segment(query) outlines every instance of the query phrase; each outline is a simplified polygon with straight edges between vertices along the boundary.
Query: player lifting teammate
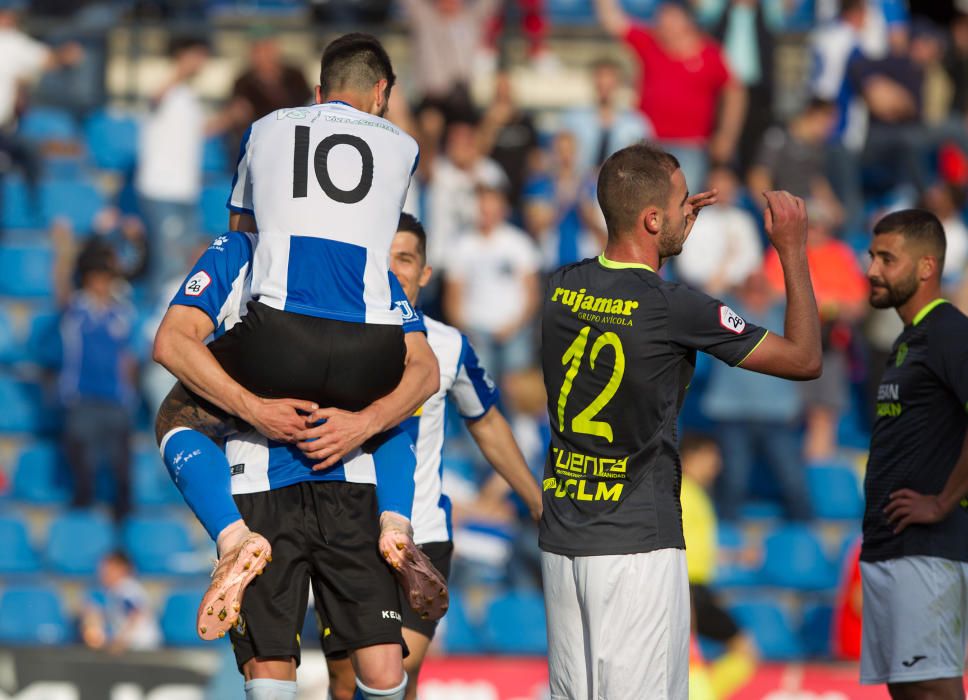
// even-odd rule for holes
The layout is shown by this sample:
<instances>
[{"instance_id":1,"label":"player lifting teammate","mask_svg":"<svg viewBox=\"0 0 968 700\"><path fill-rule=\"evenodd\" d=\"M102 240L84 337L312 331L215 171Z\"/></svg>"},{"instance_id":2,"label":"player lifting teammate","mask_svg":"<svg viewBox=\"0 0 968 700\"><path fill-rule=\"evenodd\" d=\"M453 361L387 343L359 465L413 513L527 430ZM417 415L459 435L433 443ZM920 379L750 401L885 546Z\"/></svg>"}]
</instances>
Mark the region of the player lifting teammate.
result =
<instances>
[{"instance_id":1,"label":"player lifting teammate","mask_svg":"<svg viewBox=\"0 0 968 700\"><path fill-rule=\"evenodd\" d=\"M870 303L876 308L894 308L905 324L892 349L879 388L864 490L866 499L861 556L863 615L861 683L886 685L894 700L952 700L965 698L963 680L968 632L968 508L964 500L968 494L968 318L940 296L946 246L945 232L938 218L927 211L909 210L889 214L876 224L870 250Z\"/></svg>"},{"instance_id":2,"label":"player lifting teammate","mask_svg":"<svg viewBox=\"0 0 968 700\"><path fill-rule=\"evenodd\" d=\"M544 588L548 619L551 698L642 698L679 700L688 696L690 609L679 498L680 470L676 442L676 420L700 349L734 366L795 379L818 377L821 364L819 319L806 262L806 215L803 201L785 192L767 192L766 229L783 265L788 299L784 337L751 325L724 304L690 288L663 280L656 272L663 261L679 253L701 208L715 202L714 191L691 196L674 157L644 143L618 151L605 162L599 175L598 196L608 228L608 244L602 256L557 270L550 278L543 303L542 360L553 434L543 481L544 511L540 526Z\"/></svg>"},{"instance_id":3,"label":"player lifting teammate","mask_svg":"<svg viewBox=\"0 0 968 700\"><path fill-rule=\"evenodd\" d=\"M238 430L236 416L269 439L299 443L321 461L315 468L330 469L344 455L406 418L437 388L436 371L431 379L404 376L405 355L430 354L430 363L437 365L425 340L406 353L399 310L392 308L387 266L388 251L417 157L416 142L383 118L394 77L387 53L375 38L360 34L343 36L324 51L316 106L277 111L254 124L244 139L230 201L232 230L257 230L251 284L254 301L241 323L187 359L156 341L156 357L181 380L158 417L164 458L191 506L218 540L220 561L200 610L200 629L223 631L239 616L234 604L269 554L269 542L248 530L231 500L229 464L208 435L223 436ZM356 642L355 660L363 696L401 697L405 686L400 629L382 622ZM361 545L376 548L378 535L373 498L357 498L352 483L332 481L299 486L302 506L310 511L322 503L319 522L351 515L363 530ZM247 675L280 683L279 692L290 692L296 668L288 659L278 663L269 656L252 658ZM392 579L382 565L370 572L374 587L388 579L396 598ZM194 293L210 284L203 276L193 281ZM213 500L226 508L213 513L204 505ZM436 596L439 578L426 578ZM326 489L327 499L316 499L317 489ZM284 499L282 488L272 498Z\"/></svg>"}]
</instances>

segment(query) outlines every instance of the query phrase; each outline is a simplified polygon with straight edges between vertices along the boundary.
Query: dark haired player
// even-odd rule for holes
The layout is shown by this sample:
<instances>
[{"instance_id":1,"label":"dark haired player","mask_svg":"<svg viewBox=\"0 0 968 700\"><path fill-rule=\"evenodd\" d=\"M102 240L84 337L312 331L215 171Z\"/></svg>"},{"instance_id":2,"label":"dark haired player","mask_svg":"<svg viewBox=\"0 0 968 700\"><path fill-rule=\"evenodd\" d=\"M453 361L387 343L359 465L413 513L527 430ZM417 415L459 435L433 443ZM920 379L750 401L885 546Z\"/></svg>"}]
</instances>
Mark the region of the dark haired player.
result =
<instances>
[{"instance_id":1,"label":"dark haired player","mask_svg":"<svg viewBox=\"0 0 968 700\"><path fill-rule=\"evenodd\" d=\"M301 444L318 462L316 470L337 470L340 458L405 419L438 388L438 365L425 339L408 349L404 342L401 312L392 306L388 270L389 248L417 159L416 142L382 117L395 79L389 58L378 40L366 34L348 34L332 42L324 51L315 106L277 111L254 123L243 141L229 204L231 230L258 231L251 273L252 301L243 320L208 346L195 342L190 353L176 351L165 324L176 325L180 307L170 309L156 339L155 358L181 380L159 412L157 432L166 464L208 532L216 533L220 560L199 610L199 628L211 635L225 631L246 608L242 592L267 562L272 542L249 530L231 498L230 465L212 439L238 432L236 417L270 440ZM392 698L405 689L399 623L394 634L382 621L365 648L369 674L359 672L362 692ZM300 489L301 507L312 513L323 503L341 502L342 512L327 508L315 513L318 522L340 526L346 518L377 528L375 497L358 498L355 489L335 472L332 480ZM426 600L439 602L440 579L416 552L400 564L428 585ZM270 654L258 654L260 665L256 678L286 679L294 670L286 659L277 670ZM434 370L429 376L403 375L404 363L421 360ZM201 294L212 281L203 274L186 282L186 294ZM387 572L379 561L370 578L386 580ZM282 503L288 489L282 487L267 496ZM447 604L429 606L426 613L440 617ZM318 500L314 494L325 490L327 498ZM342 489L346 498L332 497Z\"/></svg>"},{"instance_id":2,"label":"dark haired player","mask_svg":"<svg viewBox=\"0 0 968 700\"><path fill-rule=\"evenodd\" d=\"M920 209L892 213L876 223L870 249L870 304L876 308L894 308L906 326L896 340L878 390L876 414L865 481L866 504L861 555L863 618L861 683L886 685L894 700L952 700L965 697L963 679L968 633L968 513L964 499L968 494L968 318L941 297L941 279L946 247L945 231L936 216Z\"/></svg>"},{"instance_id":3,"label":"dark haired player","mask_svg":"<svg viewBox=\"0 0 968 700\"><path fill-rule=\"evenodd\" d=\"M724 304L690 288L663 280L656 272L663 261L679 253L701 208L715 202L714 191L691 196L675 157L643 143L623 149L607 159L599 175L598 196L608 228L608 243L602 256L559 269L549 280L543 305L542 361L553 433L543 481L544 506L540 537L549 637L551 698L618 698L683 699L688 696L689 595L679 497L681 475L676 443L676 420L700 350L738 367L795 379L810 379L820 375L821 357L818 314L807 268L805 203L786 192L768 192L764 223L784 269L788 302L784 337L751 325Z\"/></svg>"}]
</instances>

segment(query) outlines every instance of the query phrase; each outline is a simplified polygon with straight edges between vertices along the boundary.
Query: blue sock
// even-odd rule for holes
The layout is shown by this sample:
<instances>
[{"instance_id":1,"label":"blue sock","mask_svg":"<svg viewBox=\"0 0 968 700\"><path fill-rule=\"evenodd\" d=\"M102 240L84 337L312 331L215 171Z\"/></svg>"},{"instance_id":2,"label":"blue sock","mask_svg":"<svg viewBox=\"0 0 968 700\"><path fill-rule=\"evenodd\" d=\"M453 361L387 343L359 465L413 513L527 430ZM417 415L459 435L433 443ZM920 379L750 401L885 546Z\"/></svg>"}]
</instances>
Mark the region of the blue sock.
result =
<instances>
[{"instance_id":1,"label":"blue sock","mask_svg":"<svg viewBox=\"0 0 968 700\"><path fill-rule=\"evenodd\" d=\"M297 683L294 681L285 681L269 679L253 679L246 682L244 687L246 700L294 700L297 696Z\"/></svg>"},{"instance_id":2,"label":"blue sock","mask_svg":"<svg viewBox=\"0 0 968 700\"><path fill-rule=\"evenodd\" d=\"M393 511L411 520L415 490L414 475L416 465L416 458L413 442L407 432L399 428L394 428L387 432L388 436L373 453L376 476L376 492L379 512Z\"/></svg>"},{"instance_id":3,"label":"blue sock","mask_svg":"<svg viewBox=\"0 0 968 700\"><path fill-rule=\"evenodd\" d=\"M201 433L187 428L175 428L163 438L160 448L164 462L174 483L191 509L214 541L226 526L242 518L232 496L230 467L223 451L211 440Z\"/></svg>"}]
</instances>

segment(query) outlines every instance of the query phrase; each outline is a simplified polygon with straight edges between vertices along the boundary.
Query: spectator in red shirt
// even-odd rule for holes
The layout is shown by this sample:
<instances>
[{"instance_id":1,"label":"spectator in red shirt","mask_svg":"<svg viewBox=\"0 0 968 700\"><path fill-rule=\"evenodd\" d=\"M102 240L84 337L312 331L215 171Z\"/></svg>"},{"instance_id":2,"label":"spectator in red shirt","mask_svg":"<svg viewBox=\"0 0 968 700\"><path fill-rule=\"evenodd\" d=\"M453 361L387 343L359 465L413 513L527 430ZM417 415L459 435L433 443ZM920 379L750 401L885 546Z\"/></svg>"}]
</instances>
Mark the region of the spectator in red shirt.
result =
<instances>
[{"instance_id":1,"label":"spectator in red shirt","mask_svg":"<svg viewBox=\"0 0 968 700\"><path fill-rule=\"evenodd\" d=\"M746 91L741 82L732 75L720 46L713 40L702 33L686 9L671 2L660 4L652 26L635 23L625 14L617 0L595 0L597 13L606 31L626 42L636 55L640 64L639 108L653 125L657 141L663 148L677 157L690 188L696 191L704 186L709 161L726 164L734 157L746 110Z\"/></svg>"}]
</instances>

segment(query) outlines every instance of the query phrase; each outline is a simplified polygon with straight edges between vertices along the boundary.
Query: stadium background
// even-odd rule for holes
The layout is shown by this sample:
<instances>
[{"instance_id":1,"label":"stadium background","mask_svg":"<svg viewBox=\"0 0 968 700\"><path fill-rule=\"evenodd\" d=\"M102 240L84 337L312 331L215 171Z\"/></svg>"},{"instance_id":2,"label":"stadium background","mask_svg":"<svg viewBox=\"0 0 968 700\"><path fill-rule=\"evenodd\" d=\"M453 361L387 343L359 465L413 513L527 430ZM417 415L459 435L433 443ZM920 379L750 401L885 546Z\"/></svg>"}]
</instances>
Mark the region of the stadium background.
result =
<instances>
[{"instance_id":1,"label":"stadium background","mask_svg":"<svg viewBox=\"0 0 968 700\"><path fill-rule=\"evenodd\" d=\"M387 0L112 1L15 3L3 0L0 16L54 48L52 70L18 73L18 44L0 39L0 82L11 89L0 148L0 687L0 698L238 698L240 685L225 645L198 642L191 622L208 570L211 546L172 486L152 442L151 415L168 382L150 360L151 337L172 289L200 248L221 234L238 137L251 115L235 79L255 60L273 64L275 52L315 85L321 47L340 31L363 27L384 39L400 76L394 115L417 134L424 152L412 209L428 222L431 241L449 221L448 245L431 243L436 267L485 291L506 283L473 279L474 263L447 258L476 224L475 181L494 177L483 158L491 154L509 176L510 220L525 229L535 248L533 269L509 272L508 286L600 246L600 225L592 208L594 172L582 163L581 141L561 135L595 111L595 66L615 60L622 70L616 101L632 116L639 86L635 56L601 30L589 0L494 3L484 31L471 32L467 90L429 87L414 63L426 29L409 22L404 8ZM900 143L916 132L926 179L915 178L905 164L874 158L855 171L862 200L841 188L844 155L831 133L815 149L826 156L833 198L818 190L802 192L827 230L815 233L824 309L829 377L813 391L758 383L702 360L682 414L682 432L718 435L725 475L749 475L717 489L719 563L712 583L760 651L760 667L739 698L880 698L859 685L831 622L852 600L849 580L862 507L860 488L879 365L899 326L891 313L870 315L858 289L871 218L892 208L922 203L945 220L953 263L944 274L951 298L963 301L968 230L964 226L968 60L964 19L955 3L871 0L868 16L881 18L869 33L907 59L896 37L910 30L919 79L917 113L876 127ZM447 490L455 505L457 553L451 607L423 676L422 698L545 698L544 623L533 530L521 508L487 480L490 472L457 416L449 416L444 456ZM784 163L766 157L759 146L767 126L795 122L815 95L816 51L837 32L835 3L818 0L696 0L691 7L709 31L724 31L722 17L758 8L763 19L754 56L722 37L751 100L745 123L752 143L727 158L736 177L715 169L718 185L736 188L731 217L714 219L731 244L706 235L691 257L721 257L715 270L668 269L773 319L778 318L756 197L743 186L758 164L776 182ZM131 307L133 323L125 348L136 360L130 416L130 507L117 512L117 474L102 463L95 479L97 504L80 506L64 444L69 407L84 391L66 386L61 312L77 299L78 267L109 257L116 293ZM163 637L156 651L92 651L83 645L78 618L99 593L98 563L119 547L131 558ZM208 47L187 70L189 91L206 112L195 140L168 124L172 153L200 146L197 162L173 166L164 177L199 181L165 200L138 176L146 144L145 130L171 88L171 46L195 48L199 38ZM504 408L537 475L548 430L530 317L517 342L474 328L492 367L499 362ZM435 314L467 319L475 300L450 298L438 275L425 300ZM162 259L149 254L168 216L188 227ZM307 697L317 697L323 659L307 653L301 672ZM644 21L656 11L656 0L622 0L627 12ZM308 618L302 644L315 648L315 625ZM703 655L712 662L723 649L703 642ZM433 218L436 200L451 204ZM486 0L466 0L457 13ZM742 261L742 279L729 272Z\"/></svg>"}]
</instances>

